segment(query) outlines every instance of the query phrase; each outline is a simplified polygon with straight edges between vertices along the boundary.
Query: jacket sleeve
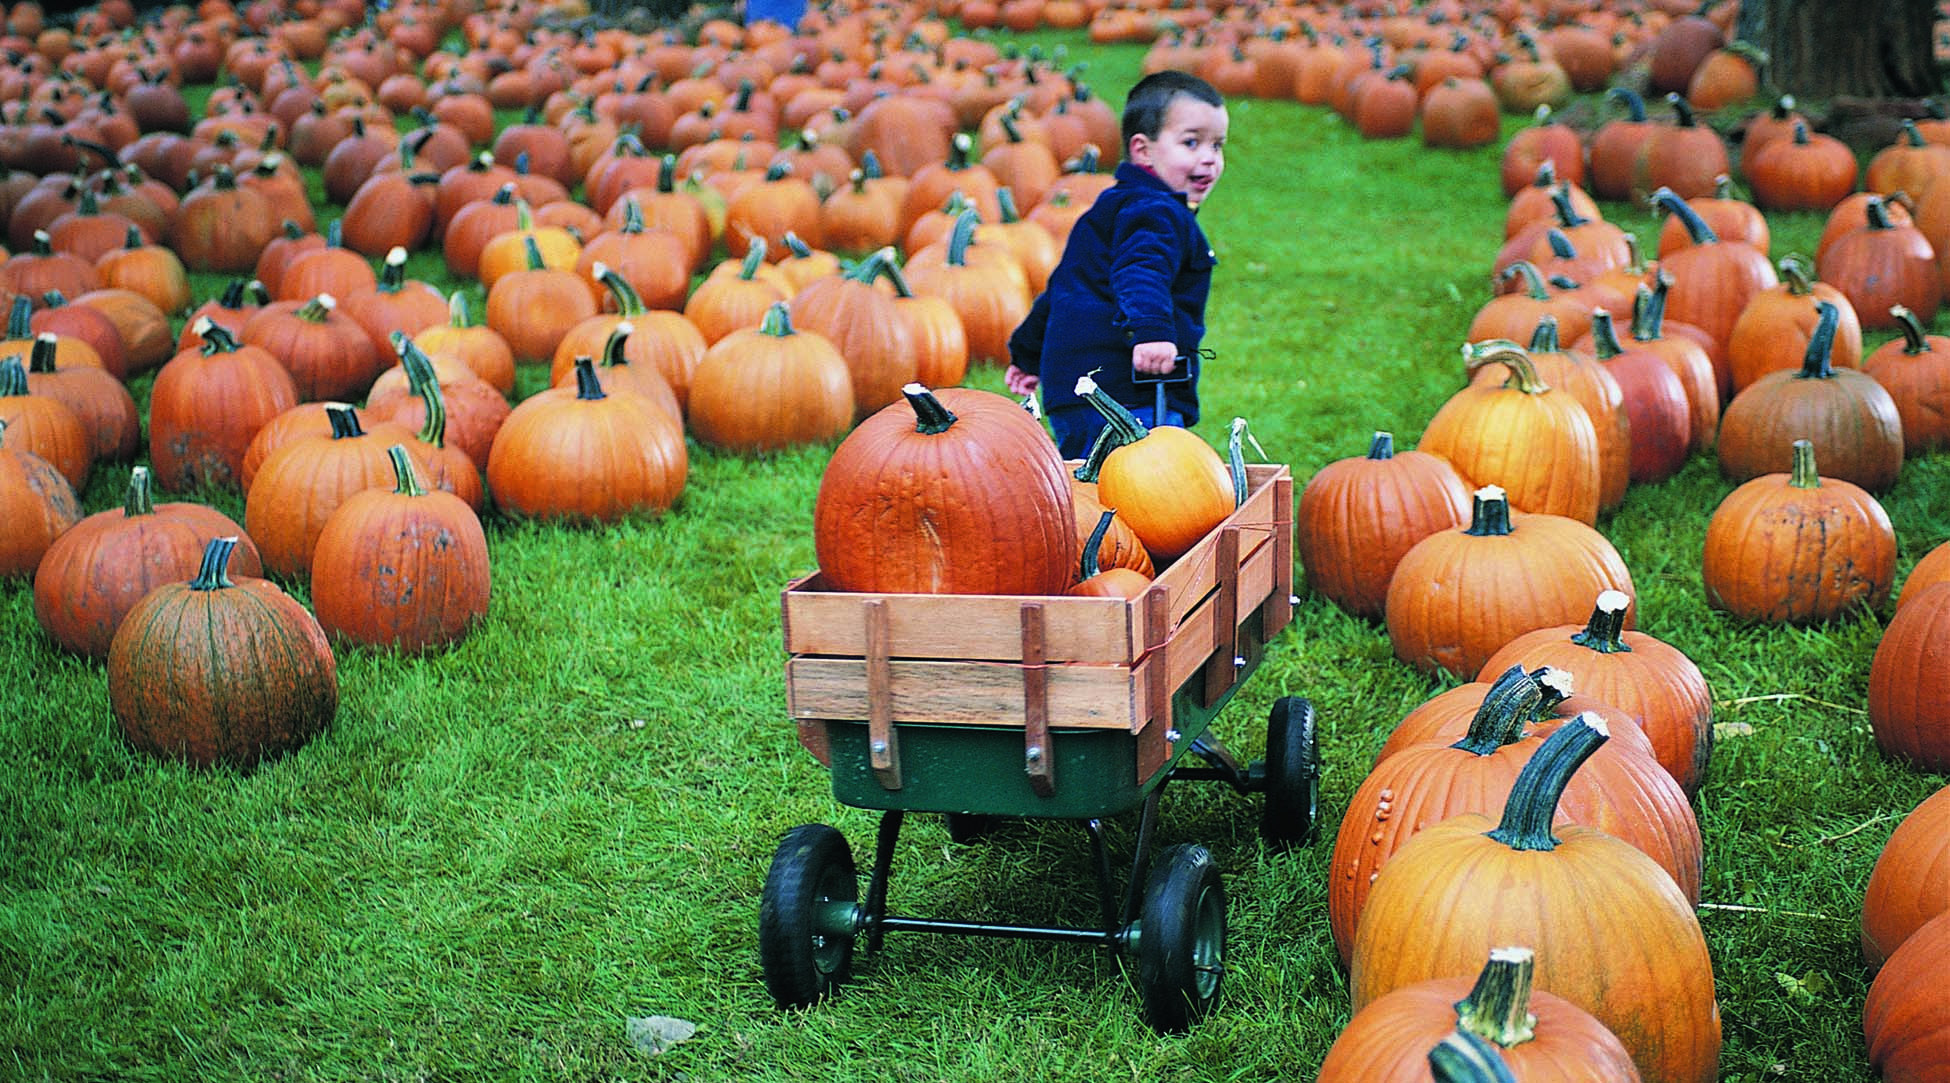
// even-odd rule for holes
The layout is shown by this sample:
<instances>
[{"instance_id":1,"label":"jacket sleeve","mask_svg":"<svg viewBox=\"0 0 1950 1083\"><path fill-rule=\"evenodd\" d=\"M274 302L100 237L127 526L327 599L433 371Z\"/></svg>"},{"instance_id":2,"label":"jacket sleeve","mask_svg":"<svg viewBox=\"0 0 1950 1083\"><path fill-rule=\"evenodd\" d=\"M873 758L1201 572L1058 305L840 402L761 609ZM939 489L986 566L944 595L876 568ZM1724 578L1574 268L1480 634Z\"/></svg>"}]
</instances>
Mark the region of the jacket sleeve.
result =
<instances>
[{"instance_id":1,"label":"jacket sleeve","mask_svg":"<svg viewBox=\"0 0 1950 1083\"><path fill-rule=\"evenodd\" d=\"M1121 325L1133 343L1175 340L1176 326L1172 287L1178 269L1180 244L1176 227L1159 207L1131 206L1114 224L1110 280L1111 292L1119 310Z\"/></svg>"},{"instance_id":2,"label":"jacket sleeve","mask_svg":"<svg viewBox=\"0 0 1950 1083\"><path fill-rule=\"evenodd\" d=\"M1030 311L1023 321L1013 332L1008 343L1011 363L1027 374L1040 375L1040 363L1049 314L1049 296L1047 290L1037 295Z\"/></svg>"}]
</instances>

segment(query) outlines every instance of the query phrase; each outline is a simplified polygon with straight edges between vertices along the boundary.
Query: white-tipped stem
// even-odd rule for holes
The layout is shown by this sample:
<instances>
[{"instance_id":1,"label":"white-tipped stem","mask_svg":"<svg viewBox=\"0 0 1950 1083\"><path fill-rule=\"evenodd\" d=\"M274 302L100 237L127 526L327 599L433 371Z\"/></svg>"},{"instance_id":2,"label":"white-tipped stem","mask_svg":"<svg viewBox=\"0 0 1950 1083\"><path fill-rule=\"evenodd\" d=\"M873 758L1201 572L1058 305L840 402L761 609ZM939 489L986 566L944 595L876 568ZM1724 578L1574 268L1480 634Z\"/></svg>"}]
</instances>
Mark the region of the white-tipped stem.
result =
<instances>
[{"instance_id":1,"label":"white-tipped stem","mask_svg":"<svg viewBox=\"0 0 1950 1083\"><path fill-rule=\"evenodd\" d=\"M619 333L626 336L634 334L635 329L633 323L629 321L620 321L613 329L614 333Z\"/></svg>"},{"instance_id":2,"label":"white-tipped stem","mask_svg":"<svg viewBox=\"0 0 1950 1083\"><path fill-rule=\"evenodd\" d=\"M1506 492L1502 487L1494 485L1488 485L1475 490L1473 497L1479 500L1504 500L1508 498Z\"/></svg>"},{"instance_id":3,"label":"white-tipped stem","mask_svg":"<svg viewBox=\"0 0 1950 1083\"><path fill-rule=\"evenodd\" d=\"M1630 597L1622 591L1608 589L1601 592L1596 601L1597 608L1606 612L1618 612L1627 609L1630 604Z\"/></svg>"},{"instance_id":4,"label":"white-tipped stem","mask_svg":"<svg viewBox=\"0 0 1950 1083\"><path fill-rule=\"evenodd\" d=\"M591 269L593 277L600 279L606 276L609 272L609 268L605 263L598 261L593 265Z\"/></svg>"},{"instance_id":5,"label":"white-tipped stem","mask_svg":"<svg viewBox=\"0 0 1950 1083\"><path fill-rule=\"evenodd\" d=\"M1537 683L1550 689L1561 698L1568 698L1575 694L1575 676L1569 671L1554 667L1547 667L1540 670L1536 676Z\"/></svg>"},{"instance_id":6,"label":"white-tipped stem","mask_svg":"<svg viewBox=\"0 0 1950 1083\"><path fill-rule=\"evenodd\" d=\"M1086 396L1094 393L1099 389L1097 384L1090 376L1086 375L1078 378L1073 392L1079 396Z\"/></svg>"},{"instance_id":7,"label":"white-tipped stem","mask_svg":"<svg viewBox=\"0 0 1950 1083\"><path fill-rule=\"evenodd\" d=\"M192 326L193 332L199 335L206 333L214 324L209 315L199 316Z\"/></svg>"},{"instance_id":8,"label":"white-tipped stem","mask_svg":"<svg viewBox=\"0 0 1950 1083\"><path fill-rule=\"evenodd\" d=\"M1595 712L1585 711L1577 715L1577 720L1582 722L1596 732L1608 738L1610 737L1609 727L1605 720Z\"/></svg>"},{"instance_id":9,"label":"white-tipped stem","mask_svg":"<svg viewBox=\"0 0 1950 1083\"><path fill-rule=\"evenodd\" d=\"M395 246L388 253L385 259L385 263L390 266L403 266L407 260L408 254L402 246Z\"/></svg>"},{"instance_id":10,"label":"white-tipped stem","mask_svg":"<svg viewBox=\"0 0 1950 1083\"><path fill-rule=\"evenodd\" d=\"M322 307L328 310L335 309L338 303L333 295L326 293L322 293L314 300Z\"/></svg>"},{"instance_id":11,"label":"white-tipped stem","mask_svg":"<svg viewBox=\"0 0 1950 1083\"><path fill-rule=\"evenodd\" d=\"M923 395L929 393L930 389L918 382L911 382L903 386L902 391L903 395Z\"/></svg>"}]
</instances>

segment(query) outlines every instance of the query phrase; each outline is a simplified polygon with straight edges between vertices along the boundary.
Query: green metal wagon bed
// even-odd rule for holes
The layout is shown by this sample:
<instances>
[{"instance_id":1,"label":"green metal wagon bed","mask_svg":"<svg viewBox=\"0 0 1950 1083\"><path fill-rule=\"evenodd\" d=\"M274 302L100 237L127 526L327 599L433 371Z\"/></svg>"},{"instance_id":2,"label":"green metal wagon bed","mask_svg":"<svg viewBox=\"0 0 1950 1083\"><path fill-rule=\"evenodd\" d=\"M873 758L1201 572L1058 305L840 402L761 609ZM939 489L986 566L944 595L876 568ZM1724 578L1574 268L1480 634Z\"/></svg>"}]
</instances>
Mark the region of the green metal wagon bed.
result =
<instances>
[{"instance_id":1,"label":"green metal wagon bed","mask_svg":"<svg viewBox=\"0 0 1950 1083\"><path fill-rule=\"evenodd\" d=\"M774 856L761 901L760 952L767 987L781 1007L805 1006L830 994L849 977L855 944L873 953L890 930L1077 942L1135 957L1145 1020L1161 1031L1184 1030L1211 1009L1223 979L1224 888L1206 849L1182 844L1152 855L1160 796L1171 779L1212 779L1265 796L1261 833L1274 846L1303 845L1314 838L1318 769L1312 708L1303 698L1283 697L1272 707L1265 759L1242 765L1218 741L1210 726L1292 616L1292 481L1286 466L1247 467L1247 500L1136 599L863 594L831 591L816 573L788 584L782 599L789 707L803 745L829 769L836 800L882 813L864 897L851 851L841 833L821 823L789 831ZM892 857L909 812L943 813L957 842L974 838L995 818L1046 818L1078 821L1090 839L1101 922L1091 927L1038 926L897 915L887 907ZM1102 823L1134 809L1140 813L1129 879L1118 889Z\"/></svg>"}]
</instances>

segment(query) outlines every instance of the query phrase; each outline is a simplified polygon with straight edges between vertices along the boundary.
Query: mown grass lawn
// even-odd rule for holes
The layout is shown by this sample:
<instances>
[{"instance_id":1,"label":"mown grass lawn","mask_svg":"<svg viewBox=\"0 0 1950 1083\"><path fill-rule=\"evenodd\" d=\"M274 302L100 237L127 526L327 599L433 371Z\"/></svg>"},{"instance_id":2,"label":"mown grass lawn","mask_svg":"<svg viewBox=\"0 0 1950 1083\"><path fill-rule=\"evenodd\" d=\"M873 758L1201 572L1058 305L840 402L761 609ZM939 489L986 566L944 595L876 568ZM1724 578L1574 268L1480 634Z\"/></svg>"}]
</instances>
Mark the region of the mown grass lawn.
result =
<instances>
[{"instance_id":1,"label":"mown grass lawn","mask_svg":"<svg viewBox=\"0 0 1950 1083\"><path fill-rule=\"evenodd\" d=\"M1185 784L1167 792L1163 842L1200 841L1216 853L1231 897L1226 993L1217 1015L1186 1038L1150 1035L1117 959L1087 950L894 934L840 998L807 1012L776 1012L761 985L755 941L759 889L780 834L808 820L840 826L866 862L874 816L833 802L824 770L798 747L784 709L778 590L813 564L809 514L827 449L743 460L695 448L683 503L661 520L590 532L491 522L495 595L491 619L459 649L415 661L355 648L340 651L341 707L332 730L301 752L246 776L155 764L128 751L109 717L103 668L57 654L35 625L26 585L0 588L0 1077L25 1079L424 1079L1231 1080L1308 1078L1348 1014L1326 927L1325 848L1274 856L1256 838L1257 803ZM1689 652L1711 680L1723 733L1697 804L1707 840L1703 923L1718 972L1726 1080L1864 1080L1857 911L1870 865L1898 819L1942 782L1881 760L1862 709L1869 661L1888 609L1812 630L1742 627L1707 609L1697 570L1707 515L1732 485L1700 458L1667 484L1638 488L1600 525L1627 559L1640 594L1641 628ZM1227 179L1201 215L1221 258L1211 308L1204 436L1240 413L1301 482L1329 460L1364 452L1372 429L1391 429L1407 447L1460 379L1457 348L1502 233L1495 150L1436 154L1411 141L1368 145L1323 111L1286 103L1236 102ZM1258 754L1272 698L1304 693L1322 712L1328 836L1392 722L1439 687L1394 661L1383 631L1305 595L1295 621L1216 727L1244 755ZM1001 920L1089 922L1094 912L1082 834L1063 824L1012 825L981 846L953 846L935 817L914 817L896 866L893 903L902 911ZM1941 455L1910 463L1885 501L1900 537L1902 568L1950 535L1950 466ZM1134 79L1141 53L1043 34L1093 63L1089 77L1114 98ZM658 1056L633 1046L625 1021L658 1014L696 1022L696 1038ZM1806 214L1775 218L1775 253L1811 252L1820 221ZM126 474L104 468L86 494L90 511L117 503ZM1608 206L1607 214L1651 236L1644 211ZM436 258L420 256L412 273L438 280ZM207 494L240 518L235 496Z\"/></svg>"}]
</instances>

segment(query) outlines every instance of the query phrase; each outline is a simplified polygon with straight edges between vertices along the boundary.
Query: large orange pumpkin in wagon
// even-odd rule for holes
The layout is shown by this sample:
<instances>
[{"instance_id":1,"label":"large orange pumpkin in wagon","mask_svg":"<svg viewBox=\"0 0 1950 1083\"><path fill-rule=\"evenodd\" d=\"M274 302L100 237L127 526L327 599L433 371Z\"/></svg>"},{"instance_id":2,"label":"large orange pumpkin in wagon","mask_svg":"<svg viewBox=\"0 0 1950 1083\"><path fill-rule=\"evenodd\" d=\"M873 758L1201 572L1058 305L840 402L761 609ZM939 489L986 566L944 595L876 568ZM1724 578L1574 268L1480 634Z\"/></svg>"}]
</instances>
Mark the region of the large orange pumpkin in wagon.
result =
<instances>
[{"instance_id":1,"label":"large orange pumpkin in wagon","mask_svg":"<svg viewBox=\"0 0 1950 1083\"><path fill-rule=\"evenodd\" d=\"M934 391L913 383L901 390L906 402L890 404L863 422L836 450L822 479L815 510L815 545L821 572L836 590L902 593L1056 595L1065 593L1073 581L1078 547L1069 485L1058 450L1040 426L1010 398L985 391L955 388Z\"/></svg>"}]
</instances>

